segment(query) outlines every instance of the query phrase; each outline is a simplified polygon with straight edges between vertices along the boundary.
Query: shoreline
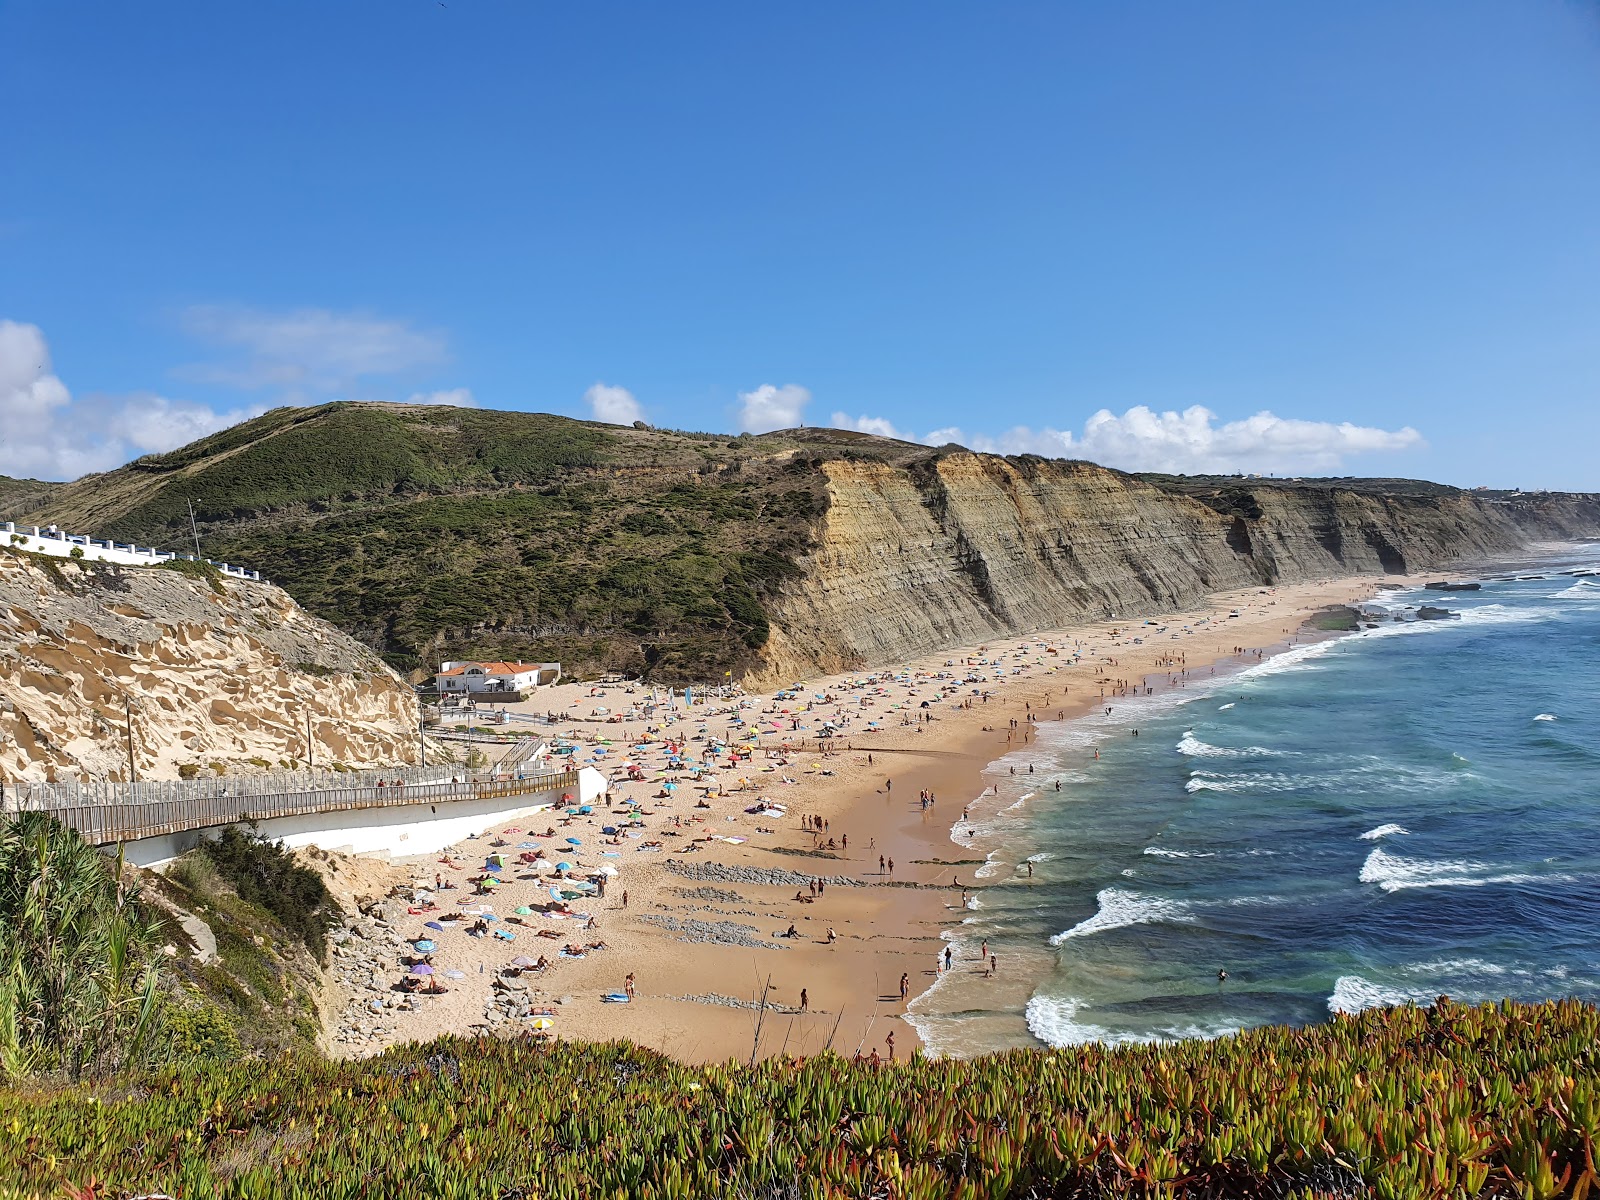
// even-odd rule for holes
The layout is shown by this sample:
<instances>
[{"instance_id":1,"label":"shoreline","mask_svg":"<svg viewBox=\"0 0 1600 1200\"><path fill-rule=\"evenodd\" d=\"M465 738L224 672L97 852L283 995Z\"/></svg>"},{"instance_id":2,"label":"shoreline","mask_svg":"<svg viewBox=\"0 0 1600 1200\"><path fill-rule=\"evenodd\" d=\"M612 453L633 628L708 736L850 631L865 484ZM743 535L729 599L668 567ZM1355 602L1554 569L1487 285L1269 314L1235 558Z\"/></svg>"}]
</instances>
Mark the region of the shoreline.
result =
<instances>
[{"instance_id":1,"label":"shoreline","mask_svg":"<svg viewBox=\"0 0 1600 1200\"><path fill-rule=\"evenodd\" d=\"M1399 577L1353 576L1324 582L1217 594L1196 608L1158 618L1095 622L938 654L892 669L832 676L774 696L705 702L675 713L675 723L586 718L585 711L620 709L619 689L571 685L542 691L522 709L542 712L563 699L572 718L551 733L574 733L587 748L670 734L684 745L756 719L767 726L752 757L725 771L697 803L652 782L615 783L612 803L638 802L655 853L625 843L606 850L619 870L604 900L575 901L573 908L593 914L605 948L521 978L525 996L554 1012L552 1036L585 1040L628 1039L690 1062L836 1051L888 1054L904 1057L924 1044L915 1022L939 983L937 959L960 922L962 887L982 893L981 866L951 836L955 815L987 789L983 776L1006 755L1036 743L1039 724L1071 721L1101 707L1131 702L1134 683L1156 698L1220 668L1243 668L1289 648L1310 616L1334 604L1358 602ZM362 983L366 960L336 962L328 990L330 1052L357 1056L447 1032L521 1032L525 1021L485 1018L497 971L522 952L553 951L580 932L570 920L557 940L503 944L440 933L437 966L460 972L443 995L419 997L416 1009L371 1013L372 1035L334 1041L352 1011L391 1000ZM425 885L450 869L428 856L338 871L371 894ZM391 980L401 969L393 941L360 942ZM452 848L461 866L487 852L499 829ZM599 811L565 831L592 845L608 815ZM504 828L510 846L551 820L542 812ZM638 995L627 1005L602 1002L632 973ZM411 936L428 916L404 914L391 932ZM819 742L812 726L824 716L844 725ZM746 813L758 798L786 809L781 816ZM524 900L516 884L489 900ZM819 834L801 823L813 817L828 823ZM822 895L806 895L813 878L824 879ZM954 963L957 972L976 969L969 957ZM912 1020L900 998L905 975ZM442 903L459 907L462 887Z\"/></svg>"}]
</instances>

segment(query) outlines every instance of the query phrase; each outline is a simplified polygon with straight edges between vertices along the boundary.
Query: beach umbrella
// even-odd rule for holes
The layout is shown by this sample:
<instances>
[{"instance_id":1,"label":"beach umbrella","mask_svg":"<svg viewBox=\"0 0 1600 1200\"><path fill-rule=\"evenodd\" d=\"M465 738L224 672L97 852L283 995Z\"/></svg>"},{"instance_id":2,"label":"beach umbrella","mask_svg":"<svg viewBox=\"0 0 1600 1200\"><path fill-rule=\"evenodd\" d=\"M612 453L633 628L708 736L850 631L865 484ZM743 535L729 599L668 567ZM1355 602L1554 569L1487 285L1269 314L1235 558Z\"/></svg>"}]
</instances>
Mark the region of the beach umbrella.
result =
<instances>
[{"instance_id":1,"label":"beach umbrella","mask_svg":"<svg viewBox=\"0 0 1600 1200\"><path fill-rule=\"evenodd\" d=\"M572 869L572 864L565 862L560 862L556 864L556 870L559 872L570 872Z\"/></svg>"},{"instance_id":2,"label":"beach umbrella","mask_svg":"<svg viewBox=\"0 0 1600 1200\"><path fill-rule=\"evenodd\" d=\"M533 909L526 905L521 905L515 911L517 915L532 915Z\"/></svg>"},{"instance_id":3,"label":"beach umbrella","mask_svg":"<svg viewBox=\"0 0 1600 1200\"><path fill-rule=\"evenodd\" d=\"M518 956L512 960L511 965L521 968L529 968L535 965L534 960L525 956Z\"/></svg>"},{"instance_id":4,"label":"beach umbrella","mask_svg":"<svg viewBox=\"0 0 1600 1200\"><path fill-rule=\"evenodd\" d=\"M435 943L431 940L425 938L415 939L413 945L415 951L419 953L432 953L435 949Z\"/></svg>"},{"instance_id":5,"label":"beach umbrella","mask_svg":"<svg viewBox=\"0 0 1600 1200\"><path fill-rule=\"evenodd\" d=\"M612 864L606 863L600 865L598 869L600 873L604 874L611 877L616 877L619 873L618 869Z\"/></svg>"},{"instance_id":6,"label":"beach umbrella","mask_svg":"<svg viewBox=\"0 0 1600 1200\"><path fill-rule=\"evenodd\" d=\"M445 928L441 923L434 921L429 921L424 924L428 928L443 932Z\"/></svg>"},{"instance_id":7,"label":"beach umbrella","mask_svg":"<svg viewBox=\"0 0 1600 1200\"><path fill-rule=\"evenodd\" d=\"M531 1024L534 1029L543 1030L553 1027L554 1021L547 1017L540 1017L533 1020Z\"/></svg>"},{"instance_id":8,"label":"beach umbrella","mask_svg":"<svg viewBox=\"0 0 1600 1200\"><path fill-rule=\"evenodd\" d=\"M416 976L430 976L434 974L434 968L430 965L426 963L420 963L411 967L409 973Z\"/></svg>"},{"instance_id":9,"label":"beach umbrella","mask_svg":"<svg viewBox=\"0 0 1600 1200\"><path fill-rule=\"evenodd\" d=\"M446 972L445 973L448 978L455 979L461 979L465 977L465 972L457 969L453 969Z\"/></svg>"}]
</instances>

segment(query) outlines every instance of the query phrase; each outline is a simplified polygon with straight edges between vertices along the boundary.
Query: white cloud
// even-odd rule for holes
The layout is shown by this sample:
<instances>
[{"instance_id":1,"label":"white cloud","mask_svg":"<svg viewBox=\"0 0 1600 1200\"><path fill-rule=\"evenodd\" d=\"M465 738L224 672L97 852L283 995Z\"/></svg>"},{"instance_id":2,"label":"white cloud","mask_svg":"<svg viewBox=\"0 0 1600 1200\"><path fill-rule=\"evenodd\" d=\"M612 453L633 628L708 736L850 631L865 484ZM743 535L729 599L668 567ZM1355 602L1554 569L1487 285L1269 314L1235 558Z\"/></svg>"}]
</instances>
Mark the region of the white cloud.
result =
<instances>
[{"instance_id":1,"label":"white cloud","mask_svg":"<svg viewBox=\"0 0 1600 1200\"><path fill-rule=\"evenodd\" d=\"M879 417L861 416L852 418L845 413L836 411L832 414L831 423L833 428L851 430L904 441L918 441L915 436L899 432L891 422L884 418Z\"/></svg>"},{"instance_id":2,"label":"white cloud","mask_svg":"<svg viewBox=\"0 0 1600 1200\"><path fill-rule=\"evenodd\" d=\"M1266 410L1244 419L1218 424L1216 414L1200 405L1177 411L1156 412L1145 406L1134 406L1120 416L1102 408L1087 420L1081 435L1050 428L1015 427L999 435L969 434L951 426L920 436L884 433L934 446L953 442L984 452L1079 458L1126 470L1183 473L1233 473L1242 471L1285 474L1327 473L1337 471L1348 457L1376 453L1395 453L1424 447L1423 435L1411 427L1389 430L1352 424L1281 418ZM883 418L834 416L835 426L871 432L893 431L893 426Z\"/></svg>"},{"instance_id":3,"label":"white cloud","mask_svg":"<svg viewBox=\"0 0 1600 1200\"><path fill-rule=\"evenodd\" d=\"M808 389L794 384L779 386L764 384L750 392L739 392L740 404L739 424L741 432L760 433L799 426L805 407L810 403L811 395Z\"/></svg>"},{"instance_id":4,"label":"white cloud","mask_svg":"<svg viewBox=\"0 0 1600 1200\"><path fill-rule=\"evenodd\" d=\"M594 420L626 426L643 419L643 410L633 394L626 388L597 382L584 392L584 402L590 406Z\"/></svg>"},{"instance_id":5,"label":"white cloud","mask_svg":"<svg viewBox=\"0 0 1600 1200\"><path fill-rule=\"evenodd\" d=\"M225 306L194 306L185 311L181 321L186 332L212 344L241 352L242 358L231 362L196 364L180 369L185 378L249 389L278 387L324 391L347 386L365 376L399 373L442 363L448 358L446 342L440 334L416 329L408 322L367 313L310 309L276 312Z\"/></svg>"},{"instance_id":6,"label":"white cloud","mask_svg":"<svg viewBox=\"0 0 1600 1200\"><path fill-rule=\"evenodd\" d=\"M470 389L462 387L445 390L438 390L426 393L413 393L405 403L416 405L438 405L471 408L479 407Z\"/></svg>"},{"instance_id":7,"label":"white cloud","mask_svg":"<svg viewBox=\"0 0 1600 1200\"><path fill-rule=\"evenodd\" d=\"M38 326L0 319L0 474L68 480L90 472L110 469L140 454L167 451L255 414L247 410L219 413L206 406L146 393L123 396L92 394L76 401L64 383L53 373L46 340Z\"/></svg>"}]
</instances>

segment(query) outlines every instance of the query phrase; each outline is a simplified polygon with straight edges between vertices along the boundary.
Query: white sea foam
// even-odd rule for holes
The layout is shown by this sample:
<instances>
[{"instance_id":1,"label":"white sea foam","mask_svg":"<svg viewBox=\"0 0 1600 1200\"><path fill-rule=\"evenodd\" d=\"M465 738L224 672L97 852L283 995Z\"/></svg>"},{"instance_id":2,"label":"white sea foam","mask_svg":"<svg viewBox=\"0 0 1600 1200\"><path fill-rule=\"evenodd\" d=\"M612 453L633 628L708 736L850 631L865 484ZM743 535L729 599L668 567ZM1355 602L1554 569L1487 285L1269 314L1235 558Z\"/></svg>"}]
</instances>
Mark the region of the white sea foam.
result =
<instances>
[{"instance_id":1,"label":"white sea foam","mask_svg":"<svg viewBox=\"0 0 1600 1200\"><path fill-rule=\"evenodd\" d=\"M989 853L984 864L975 871L975 878L991 878L1000 871L1003 864L995 860L1000 851L996 850Z\"/></svg>"},{"instance_id":2,"label":"white sea foam","mask_svg":"<svg viewBox=\"0 0 1600 1200\"><path fill-rule=\"evenodd\" d=\"M1031 998L1024 1009L1029 1030L1042 1042L1055 1047L1063 1047L1093 1043L1116 1045L1164 1042L1200 1038L1215 1038L1238 1032L1243 1026L1237 1023L1193 1024L1161 1028L1140 1033L1117 1031L1078 1019L1080 1011L1090 1007L1076 998L1038 995Z\"/></svg>"},{"instance_id":3,"label":"white sea foam","mask_svg":"<svg viewBox=\"0 0 1600 1200\"><path fill-rule=\"evenodd\" d=\"M1536 715L1533 719L1536 721L1554 721L1559 719L1556 715L1547 713L1542 713Z\"/></svg>"},{"instance_id":4,"label":"white sea foam","mask_svg":"<svg viewBox=\"0 0 1600 1200\"><path fill-rule=\"evenodd\" d=\"M1189 757L1216 758L1234 758L1275 757L1280 753L1264 747L1231 748L1213 745L1196 738L1192 730L1187 730L1183 735L1176 747L1179 752Z\"/></svg>"},{"instance_id":5,"label":"white sea foam","mask_svg":"<svg viewBox=\"0 0 1600 1200\"><path fill-rule=\"evenodd\" d=\"M1098 908L1096 913L1073 927L1050 938L1051 945L1058 945L1071 938L1088 936L1109 930L1140 924L1165 923L1189 923L1192 919L1189 907L1185 902L1143 895L1123 888L1112 887L1101 890L1097 895Z\"/></svg>"},{"instance_id":6,"label":"white sea foam","mask_svg":"<svg viewBox=\"0 0 1600 1200\"><path fill-rule=\"evenodd\" d=\"M1571 586L1551 594L1547 599L1580 599L1587 600L1600 599L1600 586L1586 579L1580 579Z\"/></svg>"},{"instance_id":7,"label":"white sea foam","mask_svg":"<svg viewBox=\"0 0 1600 1200\"><path fill-rule=\"evenodd\" d=\"M1401 969L1408 975L1450 976L1471 975L1504 976L1509 972L1506 967L1477 958L1439 960L1413 964Z\"/></svg>"},{"instance_id":8,"label":"white sea foam","mask_svg":"<svg viewBox=\"0 0 1600 1200\"><path fill-rule=\"evenodd\" d=\"M1378 884L1385 892L1434 887L1477 887L1490 884L1570 881L1570 877L1563 875L1539 875L1520 872L1498 872L1490 865L1468 860L1423 860L1389 854L1379 847L1370 853L1359 874L1360 882Z\"/></svg>"},{"instance_id":9,"label":"white sea foam","mask_svg":"<svg viewBox=\"0 0 1600 1200\"><path fill-rule=\"evenodd\" d=\"M1427 989L1403 989L1372 982L1356 974L1338 977L1327 1003L1330 1011L1336 1013L1356 1013L1368 1008L1404 1004L1410 1002L1424 1002L1433 998Z\"/></svg>"},{"instance_id":10,"label":"white sea foam","mask_svg":"<svg viewBox=\"0 0 1600 1200\"><path fill-rule=\"evenodd\" d=\"M1219 707L1218 711L1226 711L1235 707L1235 702L1229 702Z\"/></svg>"},{"instance_id":11,"label":"white sea foam","mask_svg":"<svg viewBox=\"0 0 1600 1200\"><path fill-rule=\"evenodd\" d=\"M1378 840L1388 836L1409 835L1410 831L1397 824L1390 823L1381 825L1360 835L1361 840Z\"/></svg>"},{"instance_id":12,"label":"white sea foam","mask_svg":"<svg viewBox=\"0 0 1600 1200\"><path fill-rule=\"evenodd\" d=\"M1215 852L1186 851L1172 850L1155 846L1148 846L1143 849L1143 854L1158 857L1176 859L1205 858L1216 857Z\"/></svg>"},{"instance_id":13,"label":"white sea foam","mask_svg":"<svg viewBox=\"0 0 1600 1200\"><path fill-rule=\"evenodd\" d=\"M1054 854L1050 852L1041 852L1028 856L1025 860L1026 862L1037 863L1049 861L1055 858Z\"/></svg>"}]
</instances>

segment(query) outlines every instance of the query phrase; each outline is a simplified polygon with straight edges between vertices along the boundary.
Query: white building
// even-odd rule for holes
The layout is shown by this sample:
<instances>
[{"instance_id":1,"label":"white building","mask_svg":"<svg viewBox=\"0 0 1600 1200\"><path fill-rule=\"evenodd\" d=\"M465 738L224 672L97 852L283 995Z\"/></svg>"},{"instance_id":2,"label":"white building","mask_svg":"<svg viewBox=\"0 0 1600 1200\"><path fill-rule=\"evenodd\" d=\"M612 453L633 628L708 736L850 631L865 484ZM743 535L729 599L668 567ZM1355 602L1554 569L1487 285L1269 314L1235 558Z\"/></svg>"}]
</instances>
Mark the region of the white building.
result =
<instances>
[{"instance_id":1,"label":"white building","mask_svg":"<svg viewBox=\"0 0 1600 1200\"><path fill-rule=\"evenodd\" d=\"M561 663L527 663L456 661L445 661L436 677L436 686L441 693L527 692L555 682L561 675Z\"/></svg>"}]
</instances>

